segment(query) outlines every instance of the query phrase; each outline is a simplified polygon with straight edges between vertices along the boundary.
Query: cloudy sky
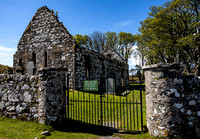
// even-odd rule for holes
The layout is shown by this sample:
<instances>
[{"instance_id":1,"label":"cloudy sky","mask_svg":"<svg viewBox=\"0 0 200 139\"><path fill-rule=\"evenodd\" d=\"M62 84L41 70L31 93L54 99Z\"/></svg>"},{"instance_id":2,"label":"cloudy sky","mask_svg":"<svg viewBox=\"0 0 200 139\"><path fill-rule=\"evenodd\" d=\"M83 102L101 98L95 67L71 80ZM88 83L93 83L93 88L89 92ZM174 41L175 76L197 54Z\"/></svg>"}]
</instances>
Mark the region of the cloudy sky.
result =
<instances>
[{"instance_id":1,"label":"cloudy sky","mask_svg":"<svg viewBox=\"0 0 200 139\"><path fill-rule=\"evenodd\" d=\"M22 34L37 10L39 8L43 6L47 6L48 8L58 12L59 19L66 27L72 35L79 34L88 35L95 31L105 32L110 31L119 33L121 31L125 32L129 32L135 34L138 32L139 22L144 20L147 16L149 11L149 7L155 5L161 5L168 0L0 0L0 64L12 66L13 64L13 55L16 51L18 42ZM129 61L130 69L134 66L138 60L137 60L132 56Z\"/></svg>"}]
</instances>

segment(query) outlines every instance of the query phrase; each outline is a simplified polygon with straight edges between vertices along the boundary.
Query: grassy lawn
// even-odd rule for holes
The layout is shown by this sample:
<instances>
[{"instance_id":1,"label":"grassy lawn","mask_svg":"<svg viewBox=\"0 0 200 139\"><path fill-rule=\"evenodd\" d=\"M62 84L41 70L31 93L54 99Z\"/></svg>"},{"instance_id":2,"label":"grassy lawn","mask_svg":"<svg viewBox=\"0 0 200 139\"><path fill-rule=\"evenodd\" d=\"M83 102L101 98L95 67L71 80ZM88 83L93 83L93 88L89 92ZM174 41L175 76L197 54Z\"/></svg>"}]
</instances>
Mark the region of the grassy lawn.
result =
<instances>
[{"instance_id":1,"label":"grassy lawn","mask_svg":"<svg viewBox=\"0 0 200 139\"><path fill-rule=\"evenodd\" d=\"M83 92L81 91L76 91L70 90L69 94L70 98L70 104L68 108L67 106L67 112L69 108L69 112L67 115L70 119L83 122L86 124L90 123L89 124L99 125L101 124L101 120L100 118L102 114L103 118L103 125L109 127L113 127L118 129L127 130L127 129L132 130L141 130L141 114L140 95L140 91L138 90L130 91L130 93L126 96L118 96L107 94L103 95L102 100L102 108L101 105L100 100L101 98L99 94ZM146 109L145 96L145 92L142 91L142 95L143 125L147 126L146 125Z\"/></svg>"},{"instance_id":2,"label":"grassy lawn","mask_svg":"<svg viewBox=\"0 0 200 139\"><path fill-rule=\"evenodd\" d=\"M108 134L100 135L93 133L85 133L70 131L65 131L57 130L50 126L44 125L39 124L31 122L26 122L18 120L11 119L3 117L0 117L0 139L13 139L11 138L20 139L32 139L36 137L40 138L60 139L66 139L66 138L70 139L83 138L92 139L96 139L100 137L110 136L124 138L142 139L151 138L148 133L142 134L130 135L132 134L116 134L110 135ZM49 136L40 135L41 131L42 132L48 130L50 130L51 135Z\"/></svg>"},{"instance_id":3,"label":"grassy lawn","mask_svg":"<svg viewBox=\"0 0 200 139\"><path fill-rule=\"evenodd\" d=\"M30 122L26 122L18 120L11 119L3 117L0 117L0 139L9 138L23 138L32 139L36 137L41 138L50 138L54 139L59 138L57 139L68 138L90 138L95 139L103 136L108 136L124 138L131 138L142 139L151 138L147 132L143 134L122 134L114 133L109 131L111 126L113 119L116 122L115 127L119 129L122 128L126 128L127 120L127 115L129 119L131 112L127 112L133 110L133 106L126 105L125 102L129 102L134 99L135 102L140 102L140 94L139 90L132 91L126 96L120 96L106 95L102 98L104 103L103 104L103 122L106 127L102 129L98 124L99 120L98 116L100 115L99 104L99 100L101 96L90 93L86 93L75 91L70 90L70 99L75 101L70 101L69 109L70 111L69 115L71 119L64 122L62 126L55 128L45 125L41 125L36 123ZM142 92L143 110L143 125L146 125L146 121L145 94L146 93ZM45 131L49 130L51 134L50 136L41 135L41 132ZM126 115L120 118L120 114L119 109L125 109L121 111ZM124 102L124 104L112 103L114 99L115 102ZM106 121L111 121L110 125L106 125ZM93 100L93 104L92 104L86 101ZM140 110L138 115L140 121ZM136 109L136 105L134 103L134 109ZM138 105L138 111L140 109L140 105ZM131 119L133 124L134 118ZM118 124L121 122L122 125ZM125 121L125 126L123 125ZM128 126L130 127L130 123ZM140 123L138 126L140 127ZM137 118L136 116L133 117ZM74 100L80 100L79 101ZM122 121L119 120L122 119ZM112 115L112 120L111 118ZM115 119L114 118L115 115Z\"/></svg>"}]
</instances>

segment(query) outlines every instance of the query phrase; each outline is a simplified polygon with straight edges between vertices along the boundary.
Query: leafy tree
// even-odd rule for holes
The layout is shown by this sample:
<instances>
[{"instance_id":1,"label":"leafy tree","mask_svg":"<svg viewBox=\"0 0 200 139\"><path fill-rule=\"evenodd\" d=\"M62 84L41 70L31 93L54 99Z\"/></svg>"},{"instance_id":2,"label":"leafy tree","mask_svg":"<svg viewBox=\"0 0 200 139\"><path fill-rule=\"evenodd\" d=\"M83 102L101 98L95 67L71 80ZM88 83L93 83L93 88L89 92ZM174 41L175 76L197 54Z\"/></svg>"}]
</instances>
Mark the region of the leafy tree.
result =
<instances>
[{"instance_id":1,"label":"leafy tree","mask_svg":"<svg viewBox=\"0 0 200 139\"><path fill-rule=\"evenodd\" d=\"M166 3L161 6L156 7L154 6L150 8L151 11L148 18L142 22L141 21L141 26L139 30L140 34L138 34L137 40L137 44L139 48L139 53L146 57L148 64L160 63L164 63L181 62L187 65L188 72L191 72L190 66L193 62L195 65L195 72L198 76L198 70L200 63L199 58L200 60L200 48L199 33L198 29L200 24L199 20L200 20L199 14L200 8L200 0L174 0Z\"/></svg>"},{"instance_id":2,"label":"leafy tree","mask_svg":"<svg viewBox=\"0 0 200 139\"><path fill-rule=\"evenodd\" d=\"M111 46L115 49L117 50L118 42L118 36L116 32L109 32L109 31L105 33L104 34L106 38L106 45Z\"/></svg>"},{"instance_id":3,"label":"leafy tree","mask_svg":"<svg viewBox=\"0 0 200 139\"><path fill-rule=\"evenodd\" d=\"M122 32L121 31L118 35L116 32L109 32L103 33L96 31L91 34L92 35L87 36L87 35L76 34L74 37L74 38L79 46L85 47L90 49L99 53L102 53L106 45L113 47L125 60L128 64L128 59L130 55L131 55L133 51L133 47L135 43L136 36L130 33Z\"/></svg>"},{"instance_id":4,"label":"leafy tree","mask_svg":"<svg viewBox=\"0 0 200 139\"><path fill-rule=\"evenodd\" d=\"M91 40L89 36L88 35L84 35L84 36L80 34L76 34L74 37L74 39L75 39L77 44L80 46L85 47L91 49L92 49L91 46L92 48L91 41Z\"/></svg>"},{"instance_id":5,"label":"leafy tree","mask_svg":"<svg viewBox=\"0 0 200 139\"><path fill-rule=\"evenodd\" d=\"M124 32L120 32L118 35L119 39L118 42L119 46L118 50L121 55L125 60L128 64L128 59L130 55L131 55L133 51L133 47L135 43L136 39L136 38L133 34Z\"/></svg>"}]
</instances>

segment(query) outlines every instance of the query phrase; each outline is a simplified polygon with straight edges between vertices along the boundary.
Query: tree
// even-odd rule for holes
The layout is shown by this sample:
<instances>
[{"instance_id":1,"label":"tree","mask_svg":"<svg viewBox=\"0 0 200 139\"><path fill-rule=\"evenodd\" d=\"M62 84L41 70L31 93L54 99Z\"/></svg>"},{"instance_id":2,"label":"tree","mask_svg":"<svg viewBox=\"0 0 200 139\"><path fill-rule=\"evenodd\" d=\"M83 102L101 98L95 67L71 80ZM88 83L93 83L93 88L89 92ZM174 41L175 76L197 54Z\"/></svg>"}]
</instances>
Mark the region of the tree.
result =
<instances>
[{"instance_id":1,"label":"tree","mask_svg":"<svg viewBox=\"0 0 200 139\"><path fill-rule=\"evenodd\" d=\"M92 48L91 41L91 40L89 36L88 35L84 35L84 36L80 34L76 34L74 37L74 38L76 41L76 42L79 46L87 48L92 49L91 46Z\"/></svg>"},{"instance_id":2,"label":"tree","mask_svg":"<svg viewBox=\"0 0 200 139\"><path fill-rule=\"evenodd\" d=\"M111 32L107 31L109 32L104 33L106 40L107 41L105 41L107 46L111 46L115 49L117 50L118 40L118 36L116 32Z\"/></svg>"},{"instance_id":3,"label":"tree","mask_svg":"<svg viewBox=\"0 0 200 139\"><path fill-rule=\"evenodd\" d=\"M128 59L131 54L132 54L133 50L133 45L134 47L136 37L130 33L122 32L121 31L118 35L119 39L118 42L119 46L118 51L128 64Z\"/></svg>"},{"instance_id":4,"label":"tree","mask_svg":"<svg viewBox=\"0 0 200 139\"><path fill-rule=\"evenodd\" d=\"M198 30L200 23L199 21L200 1L196 0L174 0L171 2L167 2L161 6L155 7L156 6L151 7L151 11L148 18L142 22L141 21L141 26L139 30L140 34L138 34L137 40L137 44L139 48L140 53L146 57L148 64L160 63L164 63L181 62L186 64L188 72L191 72L191 64L195 64L195 72L197 76L200 62L200 48L199 34Z\"/></svg>"},{"instance_id":5,"label":"tree","mask_svg":"<svg viewBox=\"0 0 200 139\"><path fill-rule=\"evenodd\" d=\"M104 34L100 32L96 31L94 32L90 35L90 37L92 46L92 50L93 50L99 53L102 53L103 49L104 51L105 43L105 39L106 39Z\"/></svg>"}]
</instances>

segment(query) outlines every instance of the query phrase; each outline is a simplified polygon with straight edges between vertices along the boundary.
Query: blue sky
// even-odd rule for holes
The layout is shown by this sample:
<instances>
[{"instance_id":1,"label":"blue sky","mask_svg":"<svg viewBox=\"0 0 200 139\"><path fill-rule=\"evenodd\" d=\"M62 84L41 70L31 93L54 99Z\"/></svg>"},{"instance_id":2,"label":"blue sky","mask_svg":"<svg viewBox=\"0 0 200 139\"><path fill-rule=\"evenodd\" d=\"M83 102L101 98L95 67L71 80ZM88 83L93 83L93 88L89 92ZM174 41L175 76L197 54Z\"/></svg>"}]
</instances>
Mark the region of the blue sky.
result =
<instances>
[{"instance_id":1,"label":"blue sky","mask_svg":"<svg viewBox=\"0 0 200 139\"><path fill-rule=\"evenodd\" d=\"M149 7L155 5L155 6L160 5L166 2L168 0L0 0L0 64L12 66L13 62L13 55L16 51L18 42L22 34L39 7L46 6L50 9L52 9L56 12L58 12L59 19L65 26L72 35L79 34L88 35L95 31L105 32L110 31L119 33L121 31L125 32L129 32L135 34L138 32L139 22L145 20L148 15ZM133 57L129 61L130 69L134 65L137 60L134 60Z\"/></svg>"}]
</instances>

